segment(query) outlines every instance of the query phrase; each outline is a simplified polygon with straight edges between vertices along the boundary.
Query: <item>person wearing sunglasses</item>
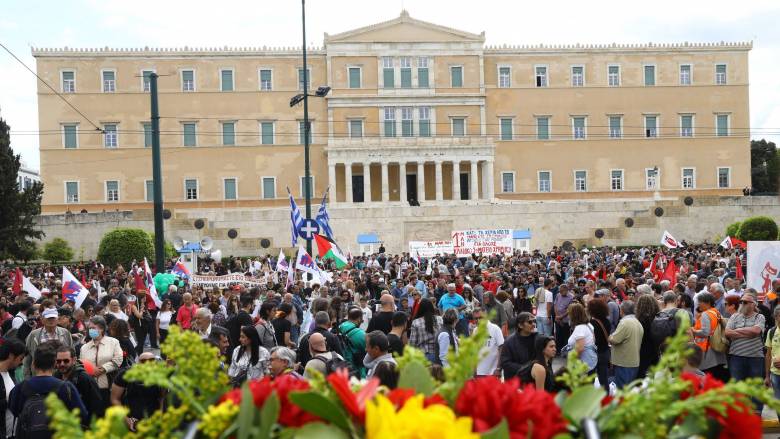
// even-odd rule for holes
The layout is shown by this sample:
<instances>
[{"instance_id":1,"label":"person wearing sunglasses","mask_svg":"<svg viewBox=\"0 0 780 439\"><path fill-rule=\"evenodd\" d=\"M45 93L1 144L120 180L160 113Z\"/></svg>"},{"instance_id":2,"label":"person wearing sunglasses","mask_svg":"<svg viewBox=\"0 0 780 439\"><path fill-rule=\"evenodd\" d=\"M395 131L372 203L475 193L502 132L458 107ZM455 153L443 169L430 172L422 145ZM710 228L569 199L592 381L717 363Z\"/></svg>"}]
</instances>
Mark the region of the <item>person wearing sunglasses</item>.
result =
<instances>
[{"instance_id":1,"label":"person wearing sunglasses","mask_svg":"<svg viewBox=\"0 0 780 439\"><path fill-rule=\"evenodd\" d=\"M757 311L756 291L749 288L743 293L737 312L730 317L726 326L725 335L731 342L729 346L729 368L732 378L736 380L744 380L748 378L761 378L765 377L764 368L764 355L762 339L762 334L765 327L765 317ZM763 406L759 401L754 401L754 409L760 414Z\"/></svg>"},{"instance_id":2,"label":"person wearing sunglasses","mask_svg":"<svg viewBox=\"0 0 780 439\"><path fill-rule=\"evenodd\" d=\"M70 381L76 388L82 400L88 411L90 416L102 417L105 411L105 407L96 381L85 369L82 363L78 359L75 349L71 346L60 345L56 352L54 377L66 381Z\"/></svg>"}]
</instances>

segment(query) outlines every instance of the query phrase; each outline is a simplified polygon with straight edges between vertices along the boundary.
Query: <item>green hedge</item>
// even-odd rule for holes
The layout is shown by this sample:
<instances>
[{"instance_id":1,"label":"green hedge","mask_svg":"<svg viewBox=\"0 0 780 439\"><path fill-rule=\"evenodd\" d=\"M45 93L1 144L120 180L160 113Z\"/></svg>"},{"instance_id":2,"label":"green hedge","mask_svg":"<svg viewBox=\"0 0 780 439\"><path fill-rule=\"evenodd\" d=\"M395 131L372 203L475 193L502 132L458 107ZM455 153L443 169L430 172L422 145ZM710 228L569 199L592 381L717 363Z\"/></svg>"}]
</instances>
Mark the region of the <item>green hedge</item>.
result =
<instances>
[{"instance_id":1,"label":"green hedge","mask_svg":"<svg viewBox=\"0 0 780 439\"><path fill-rule=\"evenodd\" d=\"M104 235L101 241L98 252L98 260L110 267L114 267L118 264L122 264L129 269L129 263L134 260L138 262L142 261L144 257L150 257L154 255L154 249L150 235L145 231L141 229L121 228L109 232Z\"/></svg>"},{"instance_id":2,"label":"green hedge","mask_svg":"<svg viewBox=\"0 0 780 439\"><path fill-rule=\"evenodd\" d=\"M68 242L61 238L54 238L53 240L45 244L42 255L44 259L54 263L65 261L70 261L73 259L74 253Z\"/></svg>"},{"instance_id":3,"label":"green hedge","mask_svg":"<svg viewBox=\"0 0 780 439\"><path fill-rule=\"evenodd\" d=\"M725 235L728 236L733 237L737 237L740 227L742 223L738 221L731 224L726 228Z\"/></svg>"},{"instance_id":4,"label":"green hedge","mask_svg":"<svg viewBox=\"0 0 780 439\"><path fill-rule=\"evenodd\" d=\"M737 236L737 238L743 241L773 241L778 239L778 225L773 219L765 216L758 216L747 219L741 223Z\"/></svg>"}]
</instances>

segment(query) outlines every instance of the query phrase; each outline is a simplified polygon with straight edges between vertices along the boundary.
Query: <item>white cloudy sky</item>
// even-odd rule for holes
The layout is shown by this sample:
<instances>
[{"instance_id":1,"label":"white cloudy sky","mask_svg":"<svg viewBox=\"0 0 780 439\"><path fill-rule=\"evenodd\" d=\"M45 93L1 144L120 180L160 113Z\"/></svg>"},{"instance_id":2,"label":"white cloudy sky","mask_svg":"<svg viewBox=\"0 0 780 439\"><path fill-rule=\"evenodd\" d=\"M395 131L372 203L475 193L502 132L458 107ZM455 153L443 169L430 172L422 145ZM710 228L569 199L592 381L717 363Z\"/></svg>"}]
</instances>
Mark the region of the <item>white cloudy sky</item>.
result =
<instances>
[{"instance_id":1,"label":"white cloudy sky","mask_svg":"<svg viewBox=\"0 0 780 439\"><path fill-rule=\"evenodd\" d=\"M498 0L463 1L455 0L392 0L380 2L360 0L310 0L307 4L307 27L310 42L319 45L324 32L335 33L394 18L404 7L416 18L476 33L486 31L487 44L554 43L602 43L754 41L750 58L750 110L753 138L766 138L780 143L780 76L776 71L780 65L780 0L702 1L655 0L650 7L639 7L630 2L548 0L541 2ZM3 0L0 18L0 40L33 68L30 47L62 47L225 46L300 45L300 1L240 0L131 0ZM12 145L32 167L39 168L38 136L20 133L38 130L35 78L6 53L0 50L0 115L12 126ZM90 108L80 108L88 116Z\"/></svg>"}]
</instances>

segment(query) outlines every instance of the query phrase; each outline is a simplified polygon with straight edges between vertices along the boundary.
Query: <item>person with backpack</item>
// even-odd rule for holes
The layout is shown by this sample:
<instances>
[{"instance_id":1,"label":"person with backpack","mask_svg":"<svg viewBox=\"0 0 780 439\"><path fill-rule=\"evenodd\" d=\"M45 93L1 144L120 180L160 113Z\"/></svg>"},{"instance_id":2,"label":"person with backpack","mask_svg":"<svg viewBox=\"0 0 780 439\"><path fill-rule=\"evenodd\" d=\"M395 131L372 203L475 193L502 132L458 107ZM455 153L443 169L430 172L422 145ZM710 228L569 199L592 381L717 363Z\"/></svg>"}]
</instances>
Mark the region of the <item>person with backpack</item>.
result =
<instances>
[{"instance_id":1,"label":"person with backpack","mask_svg":"<svg viewBox=\"0 0 780 439\"><path fill-rule=\"evenodd\" d=\"M382 363L390 363L397 367L397 362L388 351L389 347L389 342L386 335L381 330L376 330L366 335L366 354L363 361L363 364L367 370L366 378L373 377L378 365Z\"/></svg>"},{"instance_id":2,"label":"person with backpack","mask_svg":"<svg viewBox=\"0 0 780 439\"><path fill-rule=\"evenodd\" d=\"M740 300L740 305L737 312L730 317L725 328L724 335L730 340L729 349L729 371L733 380L744 380L750 378L764 378L764 353L762 339L765 323L764 316L756 311L757 299L753 292L745 291ZM754 401L756 411L760 414L764 405L757 400Z\"/></svg>"},{"instance_id":3,"label":"person with backpack","mask_svg":"<svg viewBox=\"0 0 780 439\"><path fill-rule=\"evenodd\" d=\"M360 327L362 322L363 314L361 308L353 307L347 313L348 320L344 321L337 329L337 335L342 345L345 360L352 364L359 377L366 377L366 370L363 365L363 361L366 353L366 332Z\"/></svg>"},{"instance_id":4,"label":"person with backpack","mask_svg":"<svg viewBox=\"0 0 780 439\"><path fill-rule=\"evenodd\" d=\"M689 314L686 310L677 307L679 300L679 296L675 292L670 290L665 292L662 297L663 308L653 320L651 327L651 333L654 343L660 348L659 355L663 351L669 338L677 333L678 328L683 325L687 327L691 325L691 320Z\"/></svg>"},{"instance_id":5,"label":"person with backpack","mask_svg":"<svg viewBox=\"0 0 780 439\"><path fill-rule=\"evenodd\" d=\"M19 438L32 439L50 439L53 435L53 431L49 429L50 419L47 415L45 400L49 393L55 393L69 410L79 409L81 426L89 426L89 414L77 390L73 384L53 377L56 354L56 349L53 343L44 342L38 346L33 355L32 365L33 375L11 390L9 397L9 410L17 419L15 436Z\"/></svg>"},{"instance_id":6,"label":"person with backpack","mask_svg":"<svg viewBox=\"0 0 780 439\"><path fill-rule=\"evenodd\" d=\"M2 328L4 336L8 337L12 336L18 332L24 323L27 323L31 312L32 304L29 300L23 300L16 305L18 311L14 317L3 322ZM29 332L22 337L17 337L21 340L24 341Z\"/></svg>"},{"instance_id":7,"label":"person with backpack","mask_svg":"<svg viewBox=\"0 0 780 439\"><path fill-rule=\"evenodd\" d=\"M258 313L259 318L255 328L261 341L261 345L269 351L273 348L277 346L276 338L273 326L271 320L276 312L276 303L272 301L266 301L261 304Z\"/></svg>"},{"instance_id":8,"label":"person with backpack","mask_svg":"<svg viewBox=\"0 0 780 439\"><path fill-rule=\"evenodd\" d=\"M650 367L656 364L659 360L660 345L657 344L652 335L652 325L655 319L660 313L658 302L652 294L643 294L637 297L635 314L643 328L643 335L640 350L640 363L637 378L645 378Z\"/></svg>"},{"instance_id":9,"label":"person with backpack","mask_svg":"<svg viewBox=\"0 0 780 439\"><path fill-rule=\"evenodd\" d=\"M326 341L326 349L322 351L331 351L343 357L343 348L339 339L336 335L329 331L331 324L330 318L328 312L324 311L318 311L314 316L315 327L312 332L304 336L301 340L298 349L298 359L302 367L306 367L307 363L314 356L311 352L309 338L315 333L321 334Z\"/></svg>"},{"instance_id":10,"label":"person with backpack","mask_svg":"<svg viewBox=\"0 0 780 439\"><path fill-rule=\"evenodd\" d=\"M0 339L0 375L3 379L0 379L0 439L6 439L14 436L14 427L13 416L9 409L9 402L7 396L17 384L15 377L15 369L21 366L23 360L27 353L25 345L21 340L12 337Z\"/></svg>"},{"instance_id":11,"label":"person with backpack","mask_svg":"<svg viewBox=\"0 0 780 439\"><path fill-rule=\"evenodd\" d=\"M436 352L434 363L446 367L449 365L447 357L450 348L457 353L459 348L459 344L457 336L455 333L457 323L459 319L457 308L449 308L444 313L442 319L443 323L442 328L437 335Z\"/></svg>"},{"instance_id":12,"label":"person with backpack","mask_svg":"<svg viewBox=\"0 0 780 439\"><path fill-rule=\"evenodd\" d=\"M349 368L349 366L340 354L328 350L325 337L322 333L314 332L308 336L308 347L311 358L306 364L303 375L307 379L311 379L315 371L320 373L321 375L326 376L342 367Z\"/></svg>"},{"instance_id":13,"label":"person with backpack","mask_svg":"<svg viewBox=\"0 0 780 439\"><path fill-rule=\"evenodd\" d=\"M60 345L56 350L56 357L55 362L56 370L53 377L71 382L77 390L90 416L103 417L106 408L101 397L97 383L93 377L86 372L82 364L78 359L75 349L71 346Z\"/></svg>"},{"instance_id":14,"label":"person with backpack","mask_svg":"<svg viewBox=\"0 0 780 439\"><path fill-rule=\"evenodd\" d=\"M73 346L72 338L69 330L58 326L58 321L59 315L57 309L52 307L44 309L42 313L42 317L43 327L31 331L25 341L28 352L35 352L38 345L44 342L52 340L57 340L65 346ZM31 359L27 357L24 363L24 375L26 379L32 375L31 364ZM21 335L21 331L17 333Z\"/></svg>"},{"instance_id":15,"label":"person with backpack","mask_svg":"<svg viewBox=\"0 0 780 439\"><path fill-rule=\"evenodd\" d=\"M730 376L725 367L726 363L726 354L727 346L723 338L723 323L721 315L714 306L715 302L714 296L706 291L698 295L698 313L693 328L689 329L695 343L703 350L703 358L700 369L706 373L710 373L716 378L724 382L728 381Z\"/></svg>"}]
</instances>

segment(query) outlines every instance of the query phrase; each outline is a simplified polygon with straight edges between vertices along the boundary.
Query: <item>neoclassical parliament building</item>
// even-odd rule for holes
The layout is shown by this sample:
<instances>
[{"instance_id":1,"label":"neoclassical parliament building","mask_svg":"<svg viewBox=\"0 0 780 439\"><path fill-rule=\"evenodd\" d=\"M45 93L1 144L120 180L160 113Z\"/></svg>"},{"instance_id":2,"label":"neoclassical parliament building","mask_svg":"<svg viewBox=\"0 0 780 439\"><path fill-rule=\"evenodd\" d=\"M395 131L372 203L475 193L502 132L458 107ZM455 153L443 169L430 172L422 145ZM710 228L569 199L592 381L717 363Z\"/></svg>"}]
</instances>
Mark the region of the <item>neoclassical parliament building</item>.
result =
<instances>
[{"instance_id":1,"label":"neoclassical parliament building","mask_svg":"<svg viewBox=\"0 0 780 439\"><path fill-rule=\"evenodd\" d=\"M750 182L748 64L749 42L655 44L485 45L485 36L416 20L403 11L396 19L325 37L323 47L308 50L310 92L323 85L333 88L325 98L309 97L313 199L316 204L328 186L330 202L342 207L409 205L410 200L426 205L534 200L563 200L738 195ZM85 119L39 82L38 91L40 130L41 177L45 185L43 213L146 209L151 208L152 182L149 74L159 74L164 203L173 209L281 207L287 205L287 188L300 199L305 183L303 105L290 106L290 98L301 92L304 76L300 48L233 47L184 49L146 48L36 48L37 73L90 119Z\"/></svg>"}]
</instances>

